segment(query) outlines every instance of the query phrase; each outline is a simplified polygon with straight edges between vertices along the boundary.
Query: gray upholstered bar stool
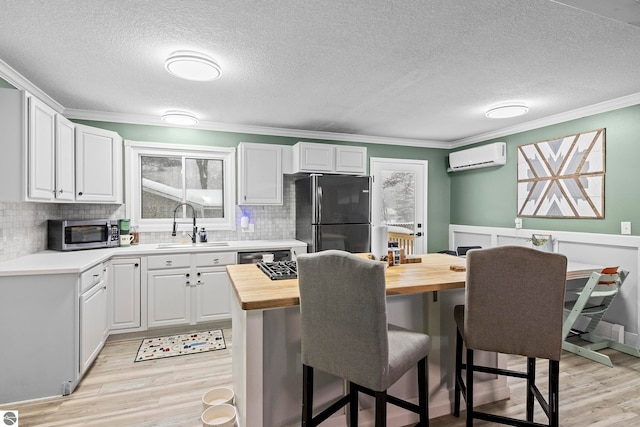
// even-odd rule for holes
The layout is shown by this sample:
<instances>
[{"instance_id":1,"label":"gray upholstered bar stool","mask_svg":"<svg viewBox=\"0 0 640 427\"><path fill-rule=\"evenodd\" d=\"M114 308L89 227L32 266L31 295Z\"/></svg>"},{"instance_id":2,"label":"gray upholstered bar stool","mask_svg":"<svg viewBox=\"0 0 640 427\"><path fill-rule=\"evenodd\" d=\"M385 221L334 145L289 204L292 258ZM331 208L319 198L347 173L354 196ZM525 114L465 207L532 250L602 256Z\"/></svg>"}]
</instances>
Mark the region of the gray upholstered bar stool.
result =
<instances>
[{"instance_id":1,"label":"gray upholstered bar stool","mask_svg":"<svg viewBox=\"0 0 640 427\"><path fill-rule=\"evenodd\" d=\"M350 425L356 427L358 420L358 391L375 396L375 426L386 426L386 402L420 414L420 426L428 426L428 403L427 358L429 351L430 339L428 335L387 324L385 273L385 266L381 263L342 251L330 250L317 253L301 255L297 260L300 294L303 382L302 426L309 427L318 425L341 408L349 403ZM314 368L349 381L349 394L340 397L328 408L313 417L313 388ZM389 395L385 391L411 368L418 365L418 405Z\"/></svg>"},{"instance_id":2,"label":"gray upholstered bar stool","mask_svg":"<svg viewBox=\"0 0 640 427\"><path fill-rule=\"evenodd\" d=\"M517 246L505 246L490 249L469 251L467 255L467 273L464 305L455 306L454 315L457 327L456 362L454 415L459 416L461 393L466 401L466 426L473 426L473 418L517 426L543 426L534 422L534 397L549 418L549 426L558 426L559 386L559 363L562 350L562 332L567 263L566 256ZM479 372L523 378L527 379L526 420L512 418L476 411L473 407L473 372ZM527 356L527 372L475 365L473 360L475 350ZM535 384L536 378L535 374L536 358L549 359L549 379L548 402ZM466 363L462 364L463 343L466 347ZM464 382L461 370L466 370L466 378Z\"/></svg>"}]
</instances>

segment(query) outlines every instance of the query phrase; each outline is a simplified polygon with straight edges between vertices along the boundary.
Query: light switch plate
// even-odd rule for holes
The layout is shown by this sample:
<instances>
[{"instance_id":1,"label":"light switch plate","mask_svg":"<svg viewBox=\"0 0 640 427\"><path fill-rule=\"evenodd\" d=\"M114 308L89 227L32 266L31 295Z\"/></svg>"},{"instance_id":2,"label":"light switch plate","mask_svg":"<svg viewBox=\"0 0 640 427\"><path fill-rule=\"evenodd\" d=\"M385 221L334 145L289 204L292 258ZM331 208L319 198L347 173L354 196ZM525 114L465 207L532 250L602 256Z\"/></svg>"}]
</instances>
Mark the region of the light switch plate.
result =
<instances>
[{"instance_id":1,"label":"light switch plate","mask_svg":"<svg viewBox=\"0 0 640 427\"><path fill-rule=\"evenodd\" d=\"M630 235L631 233L631 222L621 222L621 234L626 235Z\"/></svg>"},{"instance_id":2,"label":"light switch plate","mask_svg":"<svg viewBox=\"0 0 640 427\"><path fill-rule=\"evenodd\" d=\"M521 229L522 227L522 219L520 218L516 218L515 221L515 228L517 229Z\"/></svg>"}]
</instances>

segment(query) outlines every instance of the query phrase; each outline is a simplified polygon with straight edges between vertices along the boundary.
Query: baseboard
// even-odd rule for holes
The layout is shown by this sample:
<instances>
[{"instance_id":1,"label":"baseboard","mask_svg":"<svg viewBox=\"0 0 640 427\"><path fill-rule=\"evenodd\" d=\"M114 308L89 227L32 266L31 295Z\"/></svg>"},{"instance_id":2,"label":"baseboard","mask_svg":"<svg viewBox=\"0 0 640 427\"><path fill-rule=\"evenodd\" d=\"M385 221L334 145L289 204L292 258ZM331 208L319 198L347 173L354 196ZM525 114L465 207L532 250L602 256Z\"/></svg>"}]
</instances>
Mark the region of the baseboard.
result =
<instances>
[{"instance_id":1,"label":"baseboard","mask_svg":"<svg viewBox=\"0 0 640 427\"><path fill-rule=\"evenodd\" d=\"M232 329L232 324L231 320L221 320L193 325L183 325L174 327L154 328L135 332L110 334L106 342L118 342L142 339L145 338L156 337L193 332L199 332L214 329Z\"/></svg>"}]
</instances>

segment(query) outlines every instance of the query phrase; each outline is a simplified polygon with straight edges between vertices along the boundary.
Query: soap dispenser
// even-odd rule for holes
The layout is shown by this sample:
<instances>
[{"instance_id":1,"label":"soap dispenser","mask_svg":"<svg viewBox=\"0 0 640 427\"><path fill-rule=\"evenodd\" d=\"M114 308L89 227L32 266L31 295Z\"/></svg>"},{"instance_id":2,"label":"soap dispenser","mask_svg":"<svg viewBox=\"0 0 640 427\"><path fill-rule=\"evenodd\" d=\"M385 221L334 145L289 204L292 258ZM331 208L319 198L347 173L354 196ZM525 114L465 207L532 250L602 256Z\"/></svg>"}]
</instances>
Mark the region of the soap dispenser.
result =
<instances>
[{"instance_id":1,"label":"soap dispenser","mask_svg":"<svg viewBox=\"0 0 640 427\"><path fill-rule=\"evenodd\" d=\"M200 233L200 242L202 243L206 243L207 241L207 235L204 227L202 227Z\"/></svg>"}]
</instances>

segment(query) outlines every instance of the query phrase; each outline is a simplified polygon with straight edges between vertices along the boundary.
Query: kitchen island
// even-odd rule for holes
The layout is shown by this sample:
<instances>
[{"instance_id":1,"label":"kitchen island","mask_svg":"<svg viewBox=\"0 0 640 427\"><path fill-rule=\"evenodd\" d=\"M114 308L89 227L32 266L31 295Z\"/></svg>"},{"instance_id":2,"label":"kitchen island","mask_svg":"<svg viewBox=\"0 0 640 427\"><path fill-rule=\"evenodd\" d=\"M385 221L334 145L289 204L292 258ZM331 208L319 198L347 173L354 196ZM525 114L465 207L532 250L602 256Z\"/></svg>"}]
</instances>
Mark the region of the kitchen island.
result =
<instances>
[{"instance_id":1,"label":"kitchen island","mask_svg":"<svg viewBox=\"0 0 640 427\"><path fill-rule=\"evenodd\" d=\"M227 270L234 289L232 308L233 336L233 377L240 427L276 427L299 425L301 412L302 372L300 357L300 333L299 294L297 280L269 280L255 265L228 265ZM436 417L451 413L455 335L455 325L453 321L453 307L464 302L465 271L451 271L450 266L463 267L466 259L442 254L421 255L421 262L388 267L386 272L388 317L390 323L428 333L433 340L429 360L429 385L430 417ZM475 402L481 404L510 397L505 377L496 378L486 375L475 384ZM317 372L315 402L318 408L325 405L342 392L344 386L342 380ZM390 389L390 393L405 398L417 397L416 375L412 370ZM407 425L417 421L416 415L390 405L388 409L389 425ZM570 263L568 280L587 276L594 270L594 266ZM483 363L505 366L507 356L490 353L477 352ZM360 419L365 423L372 419L371 400L365 396L360 399L361 404ZM344 412L331 417L323 426L347 426Z\"/></svg>"},{"instance_id":2,"label":"kitchen island","mask_svg":"<svg viewBox=\"0 0 640 427\"><path fill-rule=\"evenodd\" d=\"M276 427L299 425L301 410L302 371L301 366L299 296L297 280L270 280L255 266L234 265L226 267L235 291L232 304L233 344L233 374L240 427ZM454 304L463 303L464 295L465 271L451 271L450 266L465 267L466 259L440 254L421 255L421 262L387 267L386 274L388 319L390 323L428 333L432 339L432 347L429 357L429 392L431 417L450 413L449 390L453 384L447 373L452 372L449 361L453 361L454 326L452 313ZM318 408L330 402L343 391L343 381L317 371L314 401ZM409 399L418 398L415 367L389 390L390 394ZM483 387L492 391L484 400L489 401L508 397L507 381L491 379L478 384L477 390L484 396ZM389 404L388 409L389 425L407 425L417 421L416 415ZM364 395L360 400L360 420L364 423L373 417L372 400ZM325 422L329 426L347 426L345 413L341 412Z\"/></svg>"}]
</instances>

